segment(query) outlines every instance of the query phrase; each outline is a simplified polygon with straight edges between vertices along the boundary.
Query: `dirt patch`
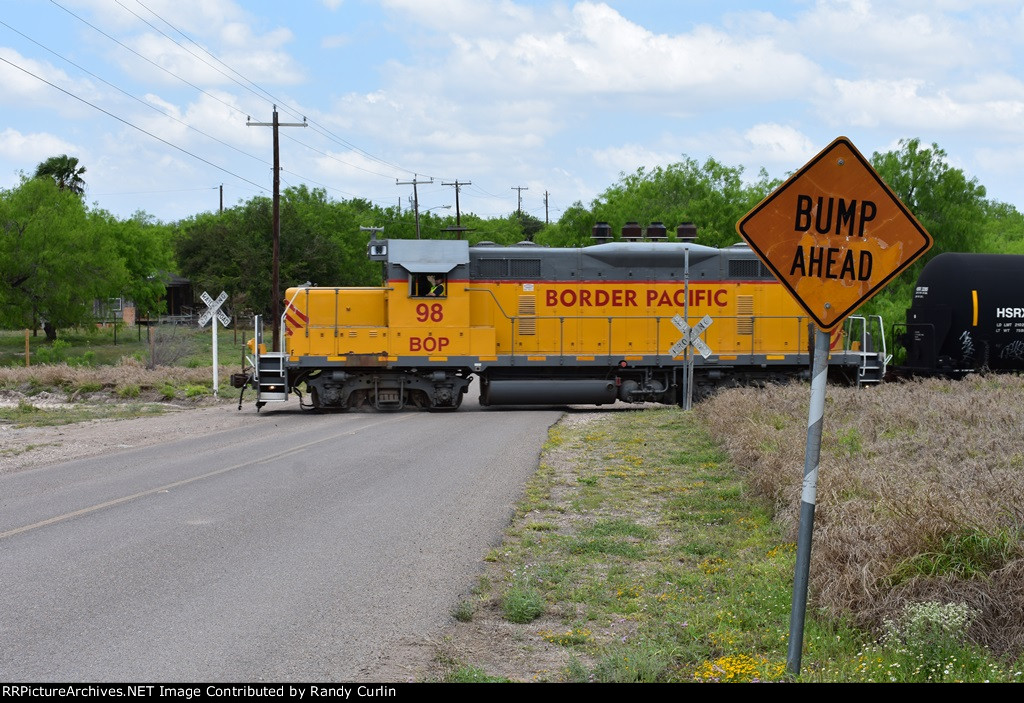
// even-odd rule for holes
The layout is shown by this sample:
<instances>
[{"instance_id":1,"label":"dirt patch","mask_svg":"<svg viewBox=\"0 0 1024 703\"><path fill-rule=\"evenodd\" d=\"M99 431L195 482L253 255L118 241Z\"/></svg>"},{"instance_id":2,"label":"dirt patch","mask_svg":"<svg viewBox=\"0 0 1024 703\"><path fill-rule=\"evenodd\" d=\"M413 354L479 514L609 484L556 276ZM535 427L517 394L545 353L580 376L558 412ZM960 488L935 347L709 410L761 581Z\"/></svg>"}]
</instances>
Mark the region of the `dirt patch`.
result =
<instances>
[{"instance_id":1,"label":"dirt patch","mask_svg":"<svg viewBox=\"0 0 1024 703\"><path fill-rule=\"evenodd\" d=\"M238 412L237 402L206 396L195 400L157 403L155 398L139 397L130 404L107 399L106 404L137 407L144 413L148 403L161 413L126 419L101 419L47 427L18 427L11 423L0 423L0 473L9 473L130 448L153 445L177 439L251 424L252 404ZM4 391L0 397L0 407L16 407L23 402L50 410L73 407L74 403L68 403L66 394L40 393L29 397L14 391Z\"/></svg>"}]
</instances>

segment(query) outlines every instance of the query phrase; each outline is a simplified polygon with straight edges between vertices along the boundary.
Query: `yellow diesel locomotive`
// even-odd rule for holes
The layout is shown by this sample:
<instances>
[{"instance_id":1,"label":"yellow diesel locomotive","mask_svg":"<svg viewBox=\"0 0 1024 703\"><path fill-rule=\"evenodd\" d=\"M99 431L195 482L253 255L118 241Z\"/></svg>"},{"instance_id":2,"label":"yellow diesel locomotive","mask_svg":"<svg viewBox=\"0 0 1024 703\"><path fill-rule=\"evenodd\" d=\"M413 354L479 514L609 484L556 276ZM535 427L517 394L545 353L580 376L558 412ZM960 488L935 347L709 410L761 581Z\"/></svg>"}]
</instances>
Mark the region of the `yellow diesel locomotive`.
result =
<instances>
[{"instance_id":1,"label":"yellow diesel locomotive","mask_svg":"<svg viewBox=\"0 0 1024 703\"><path fill-rule=\"evenodd\" d=\"M546 248L527 242L509 246L448 240L370 239L367 255L383 267L383 286L370 288L296 287L287 289L279 352L266 352L258 339L249 382L257 391L257 408L306 389L306 406L325 409L417 407L448 411L458 408L474 376L479 379L481 405L596 404L627 402L681 403L686 383L698 398L721 386L774 382L809 375L810 321L745 244L719 249L684 241L629 241L600 243L581 248ZM868 321L857 318L858 328L834 333L829 369L863 383L880 381L885 371L885 346L876 351L878 332L868 333ZM700 355L681 340L680 323L700 324ZM687 361L692 359L692 381L685 373Z\"/></svg>"}]
</instances>

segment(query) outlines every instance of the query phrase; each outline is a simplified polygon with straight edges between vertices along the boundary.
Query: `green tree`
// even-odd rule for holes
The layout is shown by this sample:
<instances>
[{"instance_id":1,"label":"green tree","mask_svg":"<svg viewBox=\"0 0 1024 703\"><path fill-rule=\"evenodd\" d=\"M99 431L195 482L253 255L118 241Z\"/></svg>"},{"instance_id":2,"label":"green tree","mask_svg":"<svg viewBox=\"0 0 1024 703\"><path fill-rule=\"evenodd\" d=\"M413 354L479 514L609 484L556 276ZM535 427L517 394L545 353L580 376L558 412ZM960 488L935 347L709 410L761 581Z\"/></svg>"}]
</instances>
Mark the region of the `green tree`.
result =
<instances>
[{"instance_id":1,"label":"green tree","mask_svg":"<svg viewBox=\"0 0 1024 703\"><path fill-rule=\"evenodd\" d=\"M59 189L55 183L47 179L29 179L15 189L0 191L0 323L7 327L35 328L41 320L49 340L55 340L59 328L91 322L94 300L117 295L127 281L127 271L109 229L92 225L81 199L71 191Z\"/></svg>"},{"instance_id":2,"label":"green tree","mask_svg":"<svg viewBox=\"0 0 1024 703\"><path fill-rule=\"evenodd\" d=\"M140 315L149 316L159 312L166 292L165 277L175 267L170 240L170 229L165 225L153 223L152 217L143 212L138 212L126 220L119 220L107 211L94 210L88 213L88 226L104 232L104 237L113 241L116 254L124 264L125 280L119 293L124 297L133 301Z\"/></svg>"},{"instance_id":3,"label":"green tree","mask_svg":"<svg viewBox=\"0 0 1024 703\"><path fill-rule=\"evenodd\" d=\"M68 190L79 196L83 196L85 191L85 182L82 176L86 171L85 166L80 166L77 157L70 157L66 154L51 157L38 164L34 178L52 178L61 190Z\"/></svg>"},{"instance_id":4,"label":"green tree","mask_svg":"<svg viewBox=\"0 0 1024 703\"><path fill-rule=\"evenodd\" d=\"M968 252L977 251L981 241L981 225L986 216L985 188L973 178L968 178L962 170L951 167L948 163L946 152L935 143L929 148L922 147L920 139L901 140L898 149L884 154L874 153L871 160L878 173L933 237L935 243L927 258L946 251Z\"/></svg>"},{"instance_id":5,"label":"green tree","mask_svg":"<svg viewBox=\"0 0 1024 703\"><path fill-rule=\"evenodd\" d=\"M395 236L387 219L387 213L361 200L334 202L327 198L324 190L301 187L285 189L281 200L280 274L281 296L288 287L309 281L322 286L349 286L372 285L380 282L380 269L365 256L369 233L360 231L359 226L386 226L385 236ZM181 274L191 279L200 288L226 290L243 310L268 315L272 307L272 203L269 198L258 197L218 214L205 213L178 223L175 228L174 245Z\"/></svg>"},{"instance_id":6,"label":"green tree","mask_svg":"<svg viewBox=\"0 0 1024 703\"><path fill-rule=\"evenodd\" d=\"M589 240L592 226L599 221L608 222L616 234L626 222L634 221L645 225L655 222L663 222L671 233L676 225L690 221L698 226L698 242L711 246L724 246L736 242L735 223L777 184L763 170L753 184L745 184L742 167L729 167L709 158L703 164L685 156L683 161L649 170L642 167L632 174L624 175L593 202L589 211L579 202L567 209L557 224L545 238L567 244L583 245Z\"/></svg>"},{"instance_id":7,"label":"green tree","mask_svg":"<svg viewBox=\"0 0 1024 703\"><path fill-rule=\"evenodd\" d=\"M997 253L1024 254L1024 215L1012 205L995 201L987 201L984 207L985 213L981 228L980 244L978 251Z\"/></svg>"}]
</instances>

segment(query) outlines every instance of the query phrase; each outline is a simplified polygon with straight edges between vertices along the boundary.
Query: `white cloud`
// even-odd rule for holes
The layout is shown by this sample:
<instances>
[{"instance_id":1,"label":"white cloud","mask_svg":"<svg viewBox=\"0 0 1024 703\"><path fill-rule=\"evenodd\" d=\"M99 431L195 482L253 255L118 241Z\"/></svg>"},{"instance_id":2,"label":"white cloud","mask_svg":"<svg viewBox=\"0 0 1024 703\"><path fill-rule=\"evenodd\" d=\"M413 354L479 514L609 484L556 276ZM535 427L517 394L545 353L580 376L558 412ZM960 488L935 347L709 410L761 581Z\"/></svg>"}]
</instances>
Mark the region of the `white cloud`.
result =
<instances>
[{"instance_id":1,"label":"white cloud","mask_svg":"<svg viewBox=\"0 0 1024 703\"><path fill-rule=\"evenodd\" d=\"M55 135L44 133L23 133L11 128L6 128L0 134L0 158L20 163L35 165L51 156L62 154L75 154L81 152L81 148Z\"/></svg>"},{"instance_id":2,"label":"white cloud","mask_svg":"<svg viewBox=\"0 0 1024 703\"><path fill-rule=\"evenodd\" d=\"M478 36L501 36L522 31L526 28L537 24L540 19L531 7L508 0L432 0L428 2L421 0L382 0L381 4L403 18L439 32L456 34L467 33Z\"/></svg>"},{"instance_id":3,"label":"white cloud","mask_svg":"<svg viewBox=\"0 0 1024 703\"><path fill-rule=\"evenodd\" d=\"M818 69L811 61L762 37L744 40L708 27L698 27L688 34L673 36L654 33L629 20L607 5L580 1L558 26L539 32L532 26L508 38L455 35L446 73L474 91L527 93L557 99L571 99L575 96L602 94L627 96L639 94L669 96L674 100L705 105L729 102L776 99L806 91L806 86L818 79Z\"/></svg>"},{"instance_id":4,"label":"white cloud","mask_svg":"<svg viewBox=\"0 0 1024 703\"><path fill-rule=\"evenodd\" d=\"M677 152L653 149L646 145L633 143L599 149L587 149L583 152L589 155L594 164L607 172L615 174L622 173L631 174L641 167L649 169L679 161L682 156Z\"/></svg>"},{"instance_id":5,"label":"white cloud","mask_svg":"<svg viewBox=\"0 0 1024 703\"><path fill-rule=\"evenodd\" d=\"M822 100L819 106L824 116L833 124L866 127L885 125L891 128L916 131L921 129L948 130L980 129L1019 133L1021 121L1024 117L1024 99L1006 99L994 96L973 102L959 98L954 87L937 88L917 80L856 80L834 79L834 94Z\"/></svg>"},{"instance_id":6,"label":"white cloud","mask_svg":"<svg viewBox=\"0 0 1024 703\"><path fill-rule=\"evenodd\" d=\"M86 100L96 99L97 91L93 83L86 79L73 79L64 71L47 62L34 60L6 47L0 47L0 77L0 104L18 108L27 105L42 106L60 111L66 118L79 115L88 109L83 103L68 96L61 89Z\"/></svg>"},{"instance_id":7,"label":"white cloud","mask_svg":"<svg viewBox=\"0 0 1024 703\"><path fill-rule=\"evenodd\" d=\"M950 70L983 63L987 47L976 42L978 34L953 12L936 12L936 3L874 2L867 0L818 0L813 7L790 22L779 22L772 29L772 36L782 44L812 50L823 59L830 58L841 62L855 71L864 70L892 76L920 75L941 76Z\"/></svg>"}]
</instances>

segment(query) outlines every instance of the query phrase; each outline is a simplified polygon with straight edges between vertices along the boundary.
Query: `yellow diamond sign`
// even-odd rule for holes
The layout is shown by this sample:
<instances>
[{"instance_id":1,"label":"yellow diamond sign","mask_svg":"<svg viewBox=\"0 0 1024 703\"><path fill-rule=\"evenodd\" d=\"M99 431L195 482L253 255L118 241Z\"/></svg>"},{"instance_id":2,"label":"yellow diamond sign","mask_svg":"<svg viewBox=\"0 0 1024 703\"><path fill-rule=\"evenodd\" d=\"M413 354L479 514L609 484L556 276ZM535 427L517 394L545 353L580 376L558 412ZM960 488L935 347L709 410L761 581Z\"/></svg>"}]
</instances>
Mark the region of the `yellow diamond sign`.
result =
<instances>
[{"instance_id":1,"label":"yellow diamond sign","mask_svg":"<svg viewBox=\"0 0 1024 703\"><path fill-rule=\"evenodd\" d=\"M849 140L840 136L739 221L737 231L822 330L831 331L860 305L879 291L930 248L934 241Z\"/></svg>"}]
</instances>

